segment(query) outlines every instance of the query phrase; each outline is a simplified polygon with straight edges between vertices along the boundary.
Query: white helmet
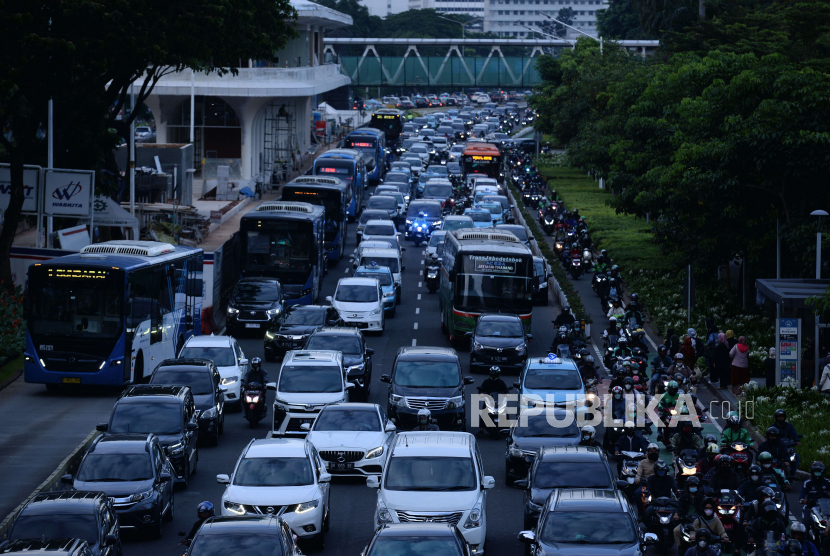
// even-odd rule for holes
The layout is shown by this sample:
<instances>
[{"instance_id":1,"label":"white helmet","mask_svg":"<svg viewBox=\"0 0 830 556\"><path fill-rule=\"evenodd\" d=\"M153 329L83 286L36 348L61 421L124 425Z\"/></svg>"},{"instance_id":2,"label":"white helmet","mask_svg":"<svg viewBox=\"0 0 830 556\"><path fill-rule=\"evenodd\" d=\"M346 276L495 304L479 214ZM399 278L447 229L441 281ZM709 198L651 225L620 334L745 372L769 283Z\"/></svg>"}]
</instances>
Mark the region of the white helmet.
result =
<instances>
[{"instance_id":1,"label":"white helmet","mask_svg":"<svg viewBox=\"0 0 830 556\"><path fill-rule=\"evenodd\" d=\"M426 408L423 408L418 411L418 419L419 425L425 425L430 422L431 414L430 410Z\"/></svg>"},{"instance_id":2,"label":"white helmet","mask_svg":"<svg viewBox=\"0 0 830 556\"><path fill-rule=\"evenodd\" d=\"M652 442L653 443L649 443L647 447L647 451L649 451L653 449L659 451L659 447L657 444Z\"/></svg>"},{"instance_id":3,"label":"white helmet","mask_svg":"<svg viewBox=\"0 0 830 556\"><path fill-rule=\"evenodd\" d=\"M595 436L596 432L593 426L588 425L583 427L581 431L582 436L583 440L593 440Z\"/></svg>"},{"instance_id":4,"label":"white helmet","mask_svg":"<svg viewBox=\"0 0 830 556\"><path fill-rule=\"evenodd\" d=\"M679 353L676 353L674 357L676 360L680 359L680 360L684 359L684 357L682 353L678 352Z\"/></svg>"}]
</instances>

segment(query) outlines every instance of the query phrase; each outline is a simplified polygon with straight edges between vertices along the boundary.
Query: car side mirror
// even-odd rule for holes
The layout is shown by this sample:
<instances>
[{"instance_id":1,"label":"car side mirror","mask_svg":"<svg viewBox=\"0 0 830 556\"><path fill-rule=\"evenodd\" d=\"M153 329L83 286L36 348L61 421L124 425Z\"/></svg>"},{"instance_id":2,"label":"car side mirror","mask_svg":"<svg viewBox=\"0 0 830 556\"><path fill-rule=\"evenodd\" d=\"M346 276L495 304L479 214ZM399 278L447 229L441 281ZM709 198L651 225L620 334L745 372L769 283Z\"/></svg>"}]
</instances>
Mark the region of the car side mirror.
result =
<instances>
[{"instance_id":1,"label":"car side mirror","mask_svg":"<svg viewBox=\"0 0 830 556\"><path fill-rule=\"evenodd\" d=\"M276 391L277 387L276 383L274 382L268 382L270 383L266 383L266 390Z\"/></svg>"},{"instance_id":2,"label":"car side mirror","mask_svg":"<svg viewBox=\"0 0 830 556\"><path fill-rule=\"evenodd\" d=\"M307 432L311 430L311 424L307 423L304 423L300 425L301 430L302 430Z\"/></svg>"},{"instance_id":3,"label":"car side mirror","mask_svg":"<svg viewBox=\"0 0 830 556\"><path fill-rule=\"evenodd\" d=\"M327 483L331 482L332 476L332 475L326 472L322 472L318 480L319 483Z\"/></svg>"},{"instance_id":4,"label":"car side mirror","mask_svg":"<svg viewBox=\"0 0 830 556\"><path fill-rule=\"evenodd\" d=\"M623 480L617 480L615 484L616 484L617 489L622 490L623 490L628 487L628 482Z\"/></svg>"},{"instance_id":5,"label":"car side mirror","mask_svg":"<svg viewBox=\"0 0 830 556\"><path fill-rule=\"evenodd\" d=\"M487 490L491 489L495 487L495 481L494 477L490 476L484 476L482 480L482 489Z\"/></svg>"},{"instance_id":6,"label":"car side mirror","mask_svg":"<svg viewBox=\"0 0 830 556\"><path fill-rule=\"evenodd\" d=\"M353 389L355 388L355 384L351 382L347 382L345 385L345 389L348 390Z\"/></svg>"},{"instance_id":7,"label":"car side mirror","mask_svg":"<svg viewBox=\"0 0 830 556\"><path fill-rule=\"evenodd\" d=\"M102 423L96 425L96 430L102 432L107 432L108 428L108 423Z\"/></svg>"},{"instance_id":8,"label":"car side mirror","mask_svg":"<svg viewBox=\"0 0 830 556\"><path fill-rule=\"evenodd\" d=\"M527 489L528 487L528 480L526 479L518 479L520 480L515 480L513 484L514 484L515 487L523 489Z\"/></svg>"},{"instance_id":9,"label":"car side mirror","mask_svg":"<svg viewBox=\"0 0 830 556\"><path fill-rule=\"evenodd\" d=\"M73 483L73 475L71 474L66 474L62 476L61 475L60 482L63 484L72 485Z\"/></svg>"},{"instance_id":10,"label":"car side mirror","mask_svg":"<svg viewBox=\"0 0 830 556\"><path fill-rule=\"evenodd\" d=\"M217 474L216 479L218 484L228 484L230 483L230 479L228 475L226 474Z\"/></svg>"},{"instance_id":11,"label":"car side mirror","mask_svg":"<svg viewBox=\"0 0 830 556\"><path fill-rule=\"evenodd\" d=\"M521 384L519 381L517 381L513 383L513 386L518 389L520 388Z\"/></svg>"},{"instance_id":12,"label":"car side mirror","mask_svg":"<svg viewBox=\"0 0 830 556\"><path fill-rule=\"evenodd\" d=\"M326 296L326 300L329 304L333 303L333 299L332 296Z\"/></svg>"},{"instance_id":13,"label":"car side mirror","mask_svg":"<svg viewBox=\"0 0 830 556\"><path fill-rule=\"evenodd\" d=\"M526 338L527 340L531 340L533 339L533 335L531 334L526 334Z\"/></svg>"},{"instance_id":14,"label":"car side mirror","mask_svg":"<svg viewBox=\"0 0 830 556\"><path fill-rule=\"evenodd\" d=\"M521 531L518 535L518 540L523 543L529 544L535 542L536 537L535 532L531 531Z\"/></svg>"},{"instance_id":15,"label":"car side mirror","mask_svg":"<svg viewBox=\"0 0 830 556\"><path fill-rule=\"evenodd\" d=\"M379 477L375 475L374 475L367 477L366 482L366 483L369 488L374 488L376 489L380 488L380 484Z\"/></svg>"},{"instance_id":16,"label":"car side mirror","mask_svg":"<svg viewBox=\"0 0 830 556\"><path fill-rule=\"evenodd\" d=\"M466 332L465 331L464 336L468 338L472 338L473 336L473 332Z\"/></svg>"},{"instance_id":17,"label":"car side mirror","mask_svg":"<svg viewBox=\"0 0 830 556\"><path fill-rule=\"evenodd\" d=\"M405 265L401 265L401 271L403 271L407 268L406 267ZM400 233L399 234L400 236Z\"/></svg>"},{"instance_id":18,"label":"car side mirror","mask_svg":"<svg viewBox=\"0 0 830 556\"><path fill-rule=\"evenodd\" d=\"M171 474L166 472L162 472L159 476L159 480L162 482L169 482L173 480L173 478Z\"/></svg>"},{"instance_id":19,"label":"car side mirror","mask_svg":"<svg viewBox=\"0 0 830 556\"><path fill-rule=\"evenodd\" d=\"M365 355L371 357L373 354L374 356L375 350L372 348L366 348L365 351Z\"/></svg>"},{"instance_id":20,"label":"car side mirror","mask_svg":"<svg viewBox=\"0 0 830 556\"><path fill-rule=\"evenodd\" d=\"M246 358L242 358L239 362L239 366L241 367L245 367L249 364L249 360Z\"/></svg>"},{"instance_id":21,"label":"car side mirror","mask_svg":"<svg viewBox=\"0 0 830 556\"><path fill-rule=\"evenodd\" d=\"M385 432L394 432L397 430L395 425L393 423L389 422L390 423L387 423L384 429Z\"/></svg>"},{"instance_id":22,"label":"car side mirror","mask_svg":"<svg viewBox=\"0 0 830 556\"><path fill-rule=\"evenodd\" d=\"M219 392L224 394L225 393L228 391L228 387L225 385L219 385L218 390Z\"/></svg>"},{"instance_id":23,"label":"car side mirror","mask_svg":"<svg viewBox=\"0 0 830 556\"><path fill-rule=\"evenodd\" d=\"M197 431L198 429L198 423L193 422L189 422L188 424L187 422L186 430L191 431Z\"/></svg>"},{"instance_id":24,"label":"car side mirror","mask_svg":"<svg viewBox=\"0 0 830 556\"><path fill-rule=\"evenodd\" d=\"M473 384L475 383L475 379L472 377L464 377L463 382L465 385L469 384Z\"/></svg>"},{"instance_id":25,"label":"car side mirror","mask_svg":"<svg viewBox=\"0 0 830 556\"><path fill-rule=\"evenodd\" d=\"M391 385L391 379L390 375L383 374L380 378L380 381L386 383L390 383Z\"/></svg>"}]
</instances>

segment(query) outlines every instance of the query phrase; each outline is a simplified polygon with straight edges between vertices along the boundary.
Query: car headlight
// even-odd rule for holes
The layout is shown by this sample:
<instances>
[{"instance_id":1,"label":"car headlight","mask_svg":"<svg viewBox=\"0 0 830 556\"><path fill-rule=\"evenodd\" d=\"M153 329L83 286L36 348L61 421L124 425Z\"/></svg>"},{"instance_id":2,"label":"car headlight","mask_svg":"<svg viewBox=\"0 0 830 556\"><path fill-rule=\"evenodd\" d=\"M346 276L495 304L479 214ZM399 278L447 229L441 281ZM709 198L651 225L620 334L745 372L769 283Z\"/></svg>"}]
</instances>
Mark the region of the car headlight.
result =
<instances>
[{"instance_id":1,"label":"car headlight","mask_svg":"<svg viewBox=\"0 0 830 556\"><path fill-rule=\"evenodd\" d=\"M379 446L368 451L365 456L364 459L373 459L379 457L383 454L384 450L384 446Z\"/></svg>"},{"instance_id":2,"label":"car headlight","mask_svg":"<svg viewBox=\"0 0 830 556\"><path fill-rule=\"evenodd\" d=\"M446 407L449 409L454 409L464 407L465 403L463 396L458 396L448 399Z\"/></svg>"},{"instance_id":3,"label":"car headlight","mask_svg":"<svg viewBox=\"0 0 830 556\"><path fill-rule=\"evenodd\" d=\"M294 512L296 514L301 514L306 513L318 507L319 503L319 500L314 500L302 503L298 505Z\"/></svg>"},{"instance_id":4,"label":"car headlight","mask_svg":"<svg viewBox=\"0 0 830 556\"><path fill-rule=\"evenodd\" d=\"M280 306L275 308L271 309L270 309L266 311L266 314L270 316L274 316L280 314L281 310Z\"/></svg>"},{"instance_id":5,"label":"car headlight","mask_svg":"<svg viewBox=\"0 0 830 556\"><path fill-rule=\"evenodd\" d=\"M181 443L177 443L171 445L167 447L168 455L174 456L182 454L184 450L184 445Z\"/></svg>"},{"instance_id":6,"label":"car headlight","mask_svg":"<svg viewBox=\"0 0 830 556\"><path fill-rule=\"evenodd\" d=\"M384 292L383 295L384 298L391 298L395 297L395 292Z\"/></svg>"},{"instance_id":7,"label":"car headlight","mask_svg":"<svg viewBox=\"0 0 830 556\"><path fill-rule=\"evenodd\" d=\"M524 344L520 344L515 347L515 350L520 353L524 351L526 346Z\"/></svg>"},{"instance_id":8,"label":"car headlight","mask_svg":"<svg viewBox=\"0 0 830 556\"><path fill-rule=\"evenodd\" d=\"M212 407L200 413L199 418L204 418L208 419L215 418L217 414L217 410L215 406L212 406Z\"/></svg>"},{"instance_id":9,"label":"car headlight","mask_svg":"<svg viewBox=\"0 0 830 556\"><path fill-rule=\"evenodd\" d=\"M483 523L483 514L481 506L481 497L476 504L470 511L468 518L464 524L464 528L473 528L480 527Z\"/></svg>"},{"instance_id":10,"label":"car headlight","mask_svg":"<svg viewBox=\"0 0 830 556\"><path fill-rule=\"evenodd\" d=\"M235 308L231 307L228 307L227 312L228 315L235 315L239 313L239 310Z\"/></svg>"},{"instance_id":11,"label":"car headlight","mask_svg":"<svg viewBox=\"0 0 830 556\"><path fill-rule=\"evenodd\" d=\"M373 315L376 315L380 313L381 309L379 308L377 308L371 311L372 316Z\"/></svg>"},{"instance_id":12,"label":"car headlight","mask_svg":"<svg viewBox=\"0 0 830 556\"><path fill-rule=\"evenodd\" d=\"M276 334L270 331L266 331L265 336L265 338L269 340L273 340L275 338Z\"/></svg>"},{"instance_id":13,"label":"car headlight","mask_svg":"<svg viewBox=\"0 0 830 556\"><path fill-rule=\"evenodd\" d=\"M389 396L389 404L393 406L400 407L408 407L405 397L393 394Z\"/></svg>"},{"instance_id":14,"label":"car headlight","mask_svg":"<svg viewBox=\"0 0 830 556\"><path fill-rule=\"evenodd\" d=\"M130 502L137 502L149 498L153 495L154 491L151 489L144 492L133 494L129 499Z\"/></svg>"},{"instance_id":15,"label":"car headlight","mask_svg":"<svg viewBox=\"0 0 830 556\"><path fill-rule=\"evenodd\" d=\"M379 523L387 523L392 522L392 518L391 513L382 501L378 498L377 509L377 519Z\"/></svg>"},{"instance_id":16,"label":"car headlight","mask_svg":"<svg viewBox=\"0 0 830 556\"><path fill-rule=\"evenodd\" d=\"M235 383L239 380L238 376L234 375L235 376L229 376L221 379L220 382L221 385L230 385Z\"/></svg>"},{"instance_id":17,"label":"car headlight","mask_svg":"<svg viewBox=\"0 0 830 556\"><path fill-rule=\"evenodd\" d=\"M508 455L514 457L520 458L523 456L522 451L515 445L517 444L510 444L509 448L508 449Z\"/></svg>"},{"instance_id":18,"label":"car headlight","mask_svg":"<svg viewBox=\"0 0 830 556\"><path fill-rule=\"evenodd\" d=\"M366 364L362 363L361 364L350 366L347 368L347 372L363 371Z\"/></svg>"},{"instance_id":19,"label":"car headlight","mask_svg":"<svg viewBox=\"0 0 830 556\"><path fill-rule=\"evenodd\" d=\"M483 349L483 348L482 344L481 344L476 341L474 341L473 344L473 348L475 351L479 351Z\"/></svg>"},{"instance_id":20,"label":"car headlight","mask_svg":"<svg viewBox=\"0 0 830 556\"><path fill-rule=\"evenodd\" d=\"M232 513L236 515L245 515L246 511L243 505L229 501L224 501L223 505L225 509Z\"/></svg>"}]
</instances>

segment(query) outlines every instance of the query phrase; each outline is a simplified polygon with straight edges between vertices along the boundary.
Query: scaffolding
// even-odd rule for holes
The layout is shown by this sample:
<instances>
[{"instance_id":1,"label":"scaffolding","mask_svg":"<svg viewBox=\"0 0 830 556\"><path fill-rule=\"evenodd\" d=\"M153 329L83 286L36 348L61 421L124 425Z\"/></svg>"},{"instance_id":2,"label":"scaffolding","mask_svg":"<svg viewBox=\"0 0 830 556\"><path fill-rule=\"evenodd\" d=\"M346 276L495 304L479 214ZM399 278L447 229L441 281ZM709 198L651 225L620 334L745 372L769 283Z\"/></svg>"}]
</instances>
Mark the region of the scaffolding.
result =
<instances>
[{"instance_id":1,"label":"scaffolding","mask_svg":"<svg viewBox=\"0 0 830 556\"><path fill-rule=\"evenodd\" d=\"M264 143L262 169L264 180L277 184L281 176L284 180L284 170L294 170L294 161L299 148L296 126L296 118L291 107L280 101L273 101L266 106L264 125Z\"/></svg>"}]
</instances>

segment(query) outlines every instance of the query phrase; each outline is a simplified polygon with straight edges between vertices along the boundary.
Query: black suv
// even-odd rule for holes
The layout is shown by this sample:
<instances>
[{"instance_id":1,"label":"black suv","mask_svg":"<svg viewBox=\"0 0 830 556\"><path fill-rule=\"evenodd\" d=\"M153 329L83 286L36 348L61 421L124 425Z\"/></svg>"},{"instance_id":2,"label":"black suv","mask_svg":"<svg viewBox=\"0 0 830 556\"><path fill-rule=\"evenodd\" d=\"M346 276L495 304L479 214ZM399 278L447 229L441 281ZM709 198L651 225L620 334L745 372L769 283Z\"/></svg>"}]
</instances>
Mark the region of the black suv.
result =
<instances>
[{"instance_id":1,"label":"black suv","mask_svg":"<svg viewBox=\"0 0 830 556\"><path fill-rule=\"evenodd\" d=\"M47 543L58 542L70 543L69 539L80 539L84 546L89 545L87 551L81 551L74 544L72 549L67 545L33 546L29 549L4 547L0 554L28 551L48 551L51 555L62 551L72 555L89 554L93 556L121 556L121 547L119 525L112 502L104 492L64 492L39 493L25 505L16 518L8 535L8 540L11 544L31 542L41 543L30 539L53 539Z\"/></svg>"},{"instance_id":2,"label":"black suv","mask_svg":"<svg viewBox=\"0 0 830 556\"><path fill-rule=\"evenodd\" d=\"M0 544L0 555L43 556L94 556L88 543L80 539L74 538L41 538L20 540Z\"/></svg>"},{"instance_id":3,"label":"black suv","mask_svg":"<svg viewBox=\"0 0 830 556\"><path fill-rule=\"evenodd\" d=\"M508 486L512 485L514 480L526 478L530 467L528 462L532 462L539 450L555 446L576 446L582 437L575 420L570 417L571 413L564 409L548 407L538 414L530 413L521 421L517 421L508 431L507 440L505 479Z\"/></svg>"},{"instance_id":4,"label":"black suv","mask_svg":"<svg viewBox=\"0 0 830 556\"><path fill-rule=\"evenodd\" d=\"M190 543L185 556L228 554L238 552L241 546L246 556L271 556L276 554L291 556L302 553L297 549L291 529L282 518L271 515L261 516L227 517L211 517L204 522ZM184 532L178 534L184 537Z\"/></svg>"},{"instance_id":5,"label":"black suv","mask_svg":"<svg viewBox=\"0 0 830 556\"><path fill-rule=\"evenodd\" d=\"M198 423L194 399L190 388L185 386L135 385L126 388L115 404L109 422L97 425L96 429L110 435L131 433L148 434L155 434L174 468L178 482L187 489L190 474L195 471L198 460Z\"/></svg>"},{"instance_id":6,"label":"black suv","mask_svg":"<svg viewBox=\"0 0 830 556\"><path fill-rule=\"evenodd\" d=\"M199 436L212 445L219 445L219 435L223 433L225 416L224 411L225 402L224 393L228 390L227 386L221 385L221 376L214 362L208 359L196 358L165 359L155 369L150 380L151 385L184 385L190 387L198 416Z\"/></svg>"},{"instance_id":7,"label":"black suv","mask_svg":"<svg viewBox=\"0 0 830 556\"><path fill-rule=\"evenodd\" d=\"M465 396L465 385L474 383L473 377L463 377L458 355L453 348L426 347L400 347L393 363L392 375L381 375L381 381L389 384L387 414L400 430L414 429L417 425L417 413L420 409L428 408L440 429L466 431Z\"/></svg>"},{"instance_id":8,"label":"black suv","mask_svg":"<svg viewBox=\"0 0 830 556\"><path fill-rule=\"evenodd\" d=\"M313 332L325 326L335 326L341 321L336 309L330 306L306 305L295 305L286 309L276 325L266 331L264 342L265 360L273 361L282 356L288 351L302 349L305 342Z\"/></svg>"},{"instance_id":9,"label":"black suv","mask_svg":"<svg viewBox=\"0 0 830 556\"><path fill-rule=\"evenodd\" d=\"M362 553L368 556L375 556L389 554L422 554L431 553L443 556L470 556L471 552L469 546L456 526L450 523L416 523L384 524L376 531L374 536Z\"/></svg>"},{"instance_id":10,"label":"black suv","mask_svg":"<svg viewBox=\"0 0 830 556\"><path fill-rule=\"evenodd\" d=\"M526 489L524 516L524 529L531 529L535 527L546 500L551 492L558 489L596 489L615 490L615 482L611 469L603 452L600 448L581 446L555 446L541 448L534 460L527 479L515 480L514 485Z\"/></svg>"},{"instance_id":11,"label":"black suv","mask_svg":"<svg viewBox=\"0 0 830 556\"><path fill-rule=\"evenodd\" d=\"M85 455L74 478L70 473L61 477L62 483L69 484L77 491L102 491L111 499L121 527L135 528L145 530L154 538L160 538L162 534L162 522L172 520L174 507L173 480L173 468L161 449L157 436L150 434L125 434L98 437Z\"/></svg>"},{"instance_id":12,"label":"black suv","mask_svg":"<svg viewBox=\"0 0 830 556\"><path fill-rule=\"evenodd\" d=\"M280 282L271 278L244 278L238 282L233 291L228 305L226 325L228 333L244 329L266 329L275 322L284 309L284 291Z\"/></svg>"},{"instance_id":13,"label":"black suv","mask_svg":"<svg viewBox=\"0 0 830 556\"><path fill-rule=\"evenodd\" d=\"M351 390L353 394L359 396L364 400L368 400L370 390L372 370L372 356L375 350L367 347L363 334L359 329L351 327L326 327L318 330L311 335L301 349L308 350L330 350L341 351L343 358L343 366L347 373L347 381L355 384L357 390Z\"/></svg>"},{"instance_id":14,"label":"black suv","mask_svg":"<svg viewBox=\"0 0 830 556\"><path fill-rule=\"evenodd\" d=\"M514 371L517 375L521 373L528 356L528 341L532 339L532 334L527 334L519 317L515 315L505 314L482 314L476 323L475 329L471 332L467 333L471 339L470 348L470 373L485 372L492 366L498 366L503 372Z\"/></svg>"}]
</instances>

